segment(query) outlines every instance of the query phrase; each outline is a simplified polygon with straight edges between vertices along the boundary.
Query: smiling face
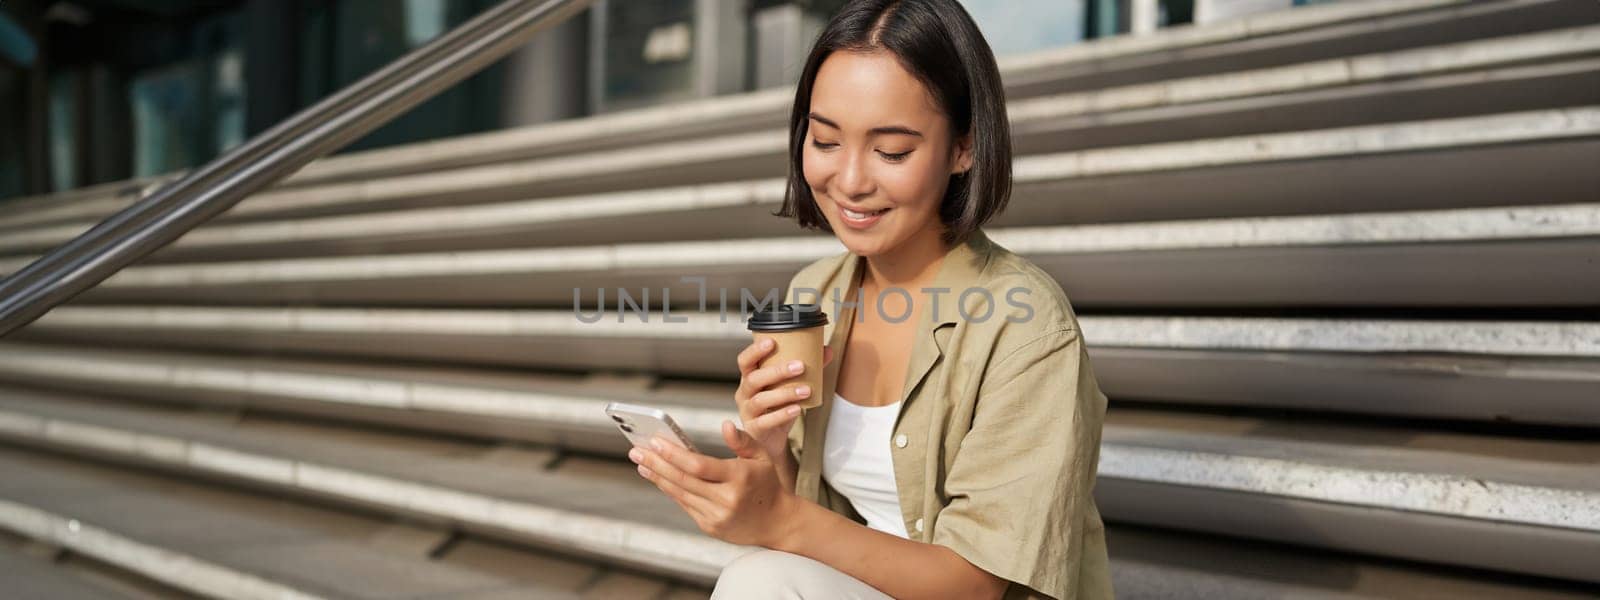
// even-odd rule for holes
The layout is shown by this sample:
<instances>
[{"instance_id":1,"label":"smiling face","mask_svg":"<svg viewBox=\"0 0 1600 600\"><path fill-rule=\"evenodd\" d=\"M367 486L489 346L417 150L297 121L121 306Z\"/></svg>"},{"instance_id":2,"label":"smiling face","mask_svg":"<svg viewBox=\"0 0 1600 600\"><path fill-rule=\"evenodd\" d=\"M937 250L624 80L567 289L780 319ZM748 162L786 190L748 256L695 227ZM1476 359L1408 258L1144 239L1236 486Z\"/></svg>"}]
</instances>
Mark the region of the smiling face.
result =
<instances>
[{"instance_id":1,"label":"smiling face","mask_svg":"<svg viewBox=\"0 0 1600 600\"><path fill-rule=\"evenodd\" d=\"M936 241L944 228L938 213L951 175L971 169L970 136L953 140L949 121L927 89L888 52L840 52L829 55L819 68L812 89L809 121L803 155L804 176L817 206L839 240L854 254L868 257L885 254L912 242Z\"/></svg>"}]
</instances>

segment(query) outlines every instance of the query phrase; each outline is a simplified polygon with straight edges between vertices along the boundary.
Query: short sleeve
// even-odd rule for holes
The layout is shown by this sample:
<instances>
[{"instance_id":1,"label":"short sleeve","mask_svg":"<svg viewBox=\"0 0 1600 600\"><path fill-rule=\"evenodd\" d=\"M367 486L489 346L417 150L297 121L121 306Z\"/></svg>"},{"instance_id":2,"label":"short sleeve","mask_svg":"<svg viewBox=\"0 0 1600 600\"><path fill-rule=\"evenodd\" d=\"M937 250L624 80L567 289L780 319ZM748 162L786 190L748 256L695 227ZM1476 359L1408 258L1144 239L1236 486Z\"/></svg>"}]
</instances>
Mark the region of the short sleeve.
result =
<instances>
[{"instance_id":1,"label":"short sleeve","mask_svg":"<svg viewBox=\"0 0 1600 600\"><path fill-rule=\"evenodd\" d=\"M931 542L949 547L979 568L1057 600L1077 597L1079 571L1095 538L1089 530L1099 525L1092 494L1106 401L1092 373L1077 329L1059 328L1028 340L987 368L979 388L971 424L946 477L943 488L950 499L935 518Z\"/></svg>"}]
</instances>

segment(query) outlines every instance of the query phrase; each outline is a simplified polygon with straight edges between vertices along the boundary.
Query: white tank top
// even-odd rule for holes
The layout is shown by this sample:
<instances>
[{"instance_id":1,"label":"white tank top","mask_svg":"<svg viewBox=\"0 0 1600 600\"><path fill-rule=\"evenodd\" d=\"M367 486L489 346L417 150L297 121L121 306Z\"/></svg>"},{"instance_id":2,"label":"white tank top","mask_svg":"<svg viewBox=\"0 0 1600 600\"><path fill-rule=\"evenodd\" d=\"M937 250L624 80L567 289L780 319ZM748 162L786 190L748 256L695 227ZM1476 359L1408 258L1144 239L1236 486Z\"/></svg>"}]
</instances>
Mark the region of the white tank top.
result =
<instances>
[{"instance_id":1,"label":"white tank top","mask_svg":"<svg viewBox=\"0 0 1600 600\"><path fill-rule=\"evenodd\" d=\"M891 456L891 440L894 422L898 415L899 403L878 407L864 407L852 403L836 393L827 428L823 466L823 478L835 489L848 499L857 512L865 518L869 527L905 538L909 537L902 516Z\"/></svg>"}]
</instances>

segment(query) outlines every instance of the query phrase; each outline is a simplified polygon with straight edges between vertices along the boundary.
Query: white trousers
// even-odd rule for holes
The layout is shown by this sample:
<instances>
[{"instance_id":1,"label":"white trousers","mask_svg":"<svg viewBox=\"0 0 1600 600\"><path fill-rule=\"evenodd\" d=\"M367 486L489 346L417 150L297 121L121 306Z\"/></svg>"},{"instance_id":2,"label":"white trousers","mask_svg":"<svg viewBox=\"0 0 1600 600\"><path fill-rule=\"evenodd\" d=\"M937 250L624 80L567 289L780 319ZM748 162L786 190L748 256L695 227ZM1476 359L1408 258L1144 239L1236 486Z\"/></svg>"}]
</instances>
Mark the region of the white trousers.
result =
<instances>
[{"instance_id":1,"label":"white trousers","mask_svg":"<svg viewBox=\"0 0 1600 600\"><path fill-rule=\"evenodd\" d=\"M857 579L814 559L777 550L761 549L739 557L727 565L721 572L712 596L712 600L757 600L761 599L782 600L893 600L893 598Z\"/></svg>"}]
</instances>

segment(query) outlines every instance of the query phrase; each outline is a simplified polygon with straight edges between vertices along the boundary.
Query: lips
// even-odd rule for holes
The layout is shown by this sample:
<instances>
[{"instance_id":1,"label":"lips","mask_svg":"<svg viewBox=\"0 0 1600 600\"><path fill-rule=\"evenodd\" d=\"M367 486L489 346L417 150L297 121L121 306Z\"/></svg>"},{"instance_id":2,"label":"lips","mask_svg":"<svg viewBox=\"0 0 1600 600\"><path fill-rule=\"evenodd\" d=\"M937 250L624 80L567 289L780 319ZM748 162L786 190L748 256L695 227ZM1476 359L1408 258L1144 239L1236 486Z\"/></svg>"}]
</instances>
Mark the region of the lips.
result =
<instances>
[{"instance_id":1,"label":"lips","mask_svg":"<svg viewBox=\"0 0 1600 600\"><path fill-rule=\"evenodd\" d=\"M885 208L885 209L857 211L849 208L841 207L841 209L848 217L858 219L864 219L884 213L889 209Z\"/></svg>"},{"instance_id":2,"label":"lips","mask_svg":"<svg viewBox=\"0 0 1600 600\"><path fill-rule=\"evenodd\" d=\"M846 226L856 229L864 229L870 227L879 221L885 213L892 209L888 208L861 212L841 206L839 206L839 210L840 218Z\"/></svg>"}]
</instances>

